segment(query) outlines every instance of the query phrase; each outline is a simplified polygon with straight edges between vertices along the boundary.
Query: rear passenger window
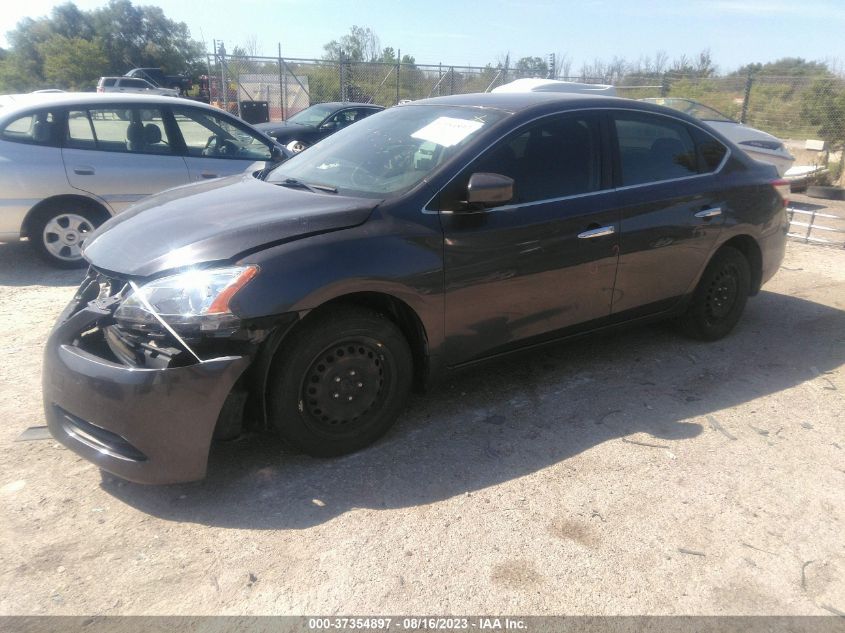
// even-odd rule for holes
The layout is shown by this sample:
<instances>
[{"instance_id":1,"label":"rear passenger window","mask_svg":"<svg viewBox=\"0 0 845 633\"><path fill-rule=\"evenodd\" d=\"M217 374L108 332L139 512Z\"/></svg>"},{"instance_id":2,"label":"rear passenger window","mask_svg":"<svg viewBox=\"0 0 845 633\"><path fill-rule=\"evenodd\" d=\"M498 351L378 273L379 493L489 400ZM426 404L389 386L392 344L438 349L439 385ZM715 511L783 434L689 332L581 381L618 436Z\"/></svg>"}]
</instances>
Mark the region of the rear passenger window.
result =
<instances>
[{"instance_id":1,"label":"rear passenger window","mask_svg":"<svg viewBox=\"0 0 845 633\"><path fill-rule=\"evenodd\" d=\"M621 178L623 186L676 179L699 174L695 146L686 125L666 118L644 115L618 115L615 120L621 166Z\"/></svg>"},{"instance_id":2,"label":"rear passenger window","mask_svg":"<svg viewBox=\"0 0 845 633\"><path fill-rule=\"evenodd\" d=\"M156 108L100 108L69 112L66 146L78 149L93 149L104 151L156 154L171 154L172 150L160 110Z\"/></svg>"},{"instance_id":3,"label":"rear passenger window","mask_svg":"<svg viewBox=\"0 0 845 633\"><path fill-rule=\"evenodd\" d=\"M5 140L22 143L41 145L56 146L59 135L58 124L58 119L55 113L47 111L41 111L28 114L12 121L3 128L1 137Z\"/></svg>"}]
</instances>

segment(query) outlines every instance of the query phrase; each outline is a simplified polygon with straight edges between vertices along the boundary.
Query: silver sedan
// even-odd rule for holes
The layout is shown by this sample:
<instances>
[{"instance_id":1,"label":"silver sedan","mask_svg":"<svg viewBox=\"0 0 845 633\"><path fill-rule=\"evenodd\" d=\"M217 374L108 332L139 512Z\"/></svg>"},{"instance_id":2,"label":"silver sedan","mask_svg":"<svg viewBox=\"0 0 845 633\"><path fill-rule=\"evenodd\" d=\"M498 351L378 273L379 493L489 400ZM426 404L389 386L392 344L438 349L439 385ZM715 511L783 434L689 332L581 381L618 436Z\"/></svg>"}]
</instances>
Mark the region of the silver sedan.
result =
<instances>
[{"instance_id":1,"label":"silver sedan","mask_svg":"<svg viewBox=\"0 0 845 633\"><path fill-rule=\"evenodd\" d=\"M237 118L210 106L193 101L157 96L84 93L43 93L39 94L0 96L0 242L27 238L39 254L51 264L62 267L82 266L81 241L98 225L144 197L172 187L243 172L283 158L286 151L268 137Z\"/></svg>"}]
</instances>

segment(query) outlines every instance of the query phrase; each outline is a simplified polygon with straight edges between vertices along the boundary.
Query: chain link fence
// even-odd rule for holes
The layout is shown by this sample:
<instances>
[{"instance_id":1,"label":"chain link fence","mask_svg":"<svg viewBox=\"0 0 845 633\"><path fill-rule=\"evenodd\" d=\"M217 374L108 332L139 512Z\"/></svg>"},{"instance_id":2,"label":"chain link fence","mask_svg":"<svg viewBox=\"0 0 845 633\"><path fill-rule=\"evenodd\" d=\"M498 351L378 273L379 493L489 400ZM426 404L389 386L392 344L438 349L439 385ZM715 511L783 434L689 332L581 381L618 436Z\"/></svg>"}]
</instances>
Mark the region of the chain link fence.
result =
<instances>
[{"instance_id":1,"label":"chain link fence","mask_svg":"<svg viewBox=\"0 0 845 633\"><path fill-rule=\"evenodd\" d=\"M405 101L445 95L485 92L523 76L518 69L424 64L305 59L225 55L222 51L207 57L208 74L200 83L200 98L251 121L286 119L312 104L333 101L353 101L389 106ZM699 101L735 119L784 139L821 139L835 152L824 156L835 181L841 174L841 153L836 151L845 141L845 80L830 75L818 76L778 77L765 75L698 77L665 73L645 76L623 75L613 81L619 96L631 98L682 97ZM607 83L605 77L555 77L587 83Z\"/></svg>"}]
</instances>

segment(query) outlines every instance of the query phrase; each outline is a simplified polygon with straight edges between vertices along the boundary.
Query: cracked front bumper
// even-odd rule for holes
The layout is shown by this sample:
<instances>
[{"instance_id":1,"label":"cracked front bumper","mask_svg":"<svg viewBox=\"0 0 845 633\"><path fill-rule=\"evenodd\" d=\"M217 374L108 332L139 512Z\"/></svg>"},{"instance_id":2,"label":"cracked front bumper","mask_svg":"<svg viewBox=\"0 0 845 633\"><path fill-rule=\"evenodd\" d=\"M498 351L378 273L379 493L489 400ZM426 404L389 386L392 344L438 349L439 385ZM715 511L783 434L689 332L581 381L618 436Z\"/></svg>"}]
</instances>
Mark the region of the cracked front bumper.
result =
<instances>
[{"instance_id":1,"label":"cracked front bumper","mask_svg":"<svg viewBox=\"0 0 845 633\"><path fill-rule=\"evenodd\" d=\"M250 363L248 356L225 356L182 367L155 369L132 367L100 357L73 344L81 335L111 314L90 304L74 313L74 305L68 306L50 336L44 353L43 374L43 395L46 419L52 436L65 446L108 472L137 483L160 484L194 481L205 476L211 439L222 407L233 386Z\"/></svg>"}]
</instances>

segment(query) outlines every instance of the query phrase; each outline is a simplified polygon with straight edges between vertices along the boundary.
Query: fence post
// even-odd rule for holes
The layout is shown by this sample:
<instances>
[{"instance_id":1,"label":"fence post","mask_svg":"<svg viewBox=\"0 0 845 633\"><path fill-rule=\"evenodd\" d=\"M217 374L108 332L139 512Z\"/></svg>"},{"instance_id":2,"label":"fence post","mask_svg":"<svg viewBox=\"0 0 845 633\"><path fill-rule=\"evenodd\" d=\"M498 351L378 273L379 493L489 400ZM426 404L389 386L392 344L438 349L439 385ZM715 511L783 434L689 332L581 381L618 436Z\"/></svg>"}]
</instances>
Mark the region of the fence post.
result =
<instances>
[{"instance_id":1,"label":"fence post","mask_svg":"<svg viewBox=\"0 0 845 633\"><path fill-rule=\"evenodd\" d=\"M223 109L228 112L228 83L225 46L221 41L219 55L221 70L221 85L220 87L223 99Z\"/></svg>"},{"instance_id":2,"label":"fence post","mask_svg":"<svg viewBox=\"0 0 845 633\"><path fill-rule=\"evenodd\" d=\"M668 96L670 86L669 82L668 73L664 72L661 83L661 89L660 95L662 99Z\"/></svg>"},{"instance_id":3,"label":"fence post","mask_svg":"<svg viewBox=\"0 0 845 633\"><path fill-rule=\"evenodd\" d=\"M280 99L281 115L283 121L286 120L286 100L287 102L286 93L286 80L284 77L283 65L281 51L281 45L279 41L278 46L278 54L279 76Z\"/></svg>"},{"instance_id":4,"label":"fence post","mask_svg":"<svg viewBox=\"0 0 845 633\"><path fill-rule=\"evenodd\" d=\"M747 119L748 109L750 98L751 91L753 83L753 75L751 71L749 71L746 80L744 95L740 119L740 123L746 123Z\"/></svg>"},{"instance_id":5,"label":"fence post","mask_svg":"<svg viewBox=\"0 0 845 633\"><path fill-rule=\"evenodd\" d=\"M437 92L438 96L441 96L441 87L440 87L442 80L442 62L440 62L438 66L438 73Z\"/></svg>"},{"instance_id":6,"label":"fence post","mask_svg":"<svg viewBox=\"0 0 845 633\"><path fill-rule=\"evenodd\" d=\"M454 95L454 83L455 85L454 78L455 78L454 71L454 67L450 67L449 71L450 75L450 95Z\"/></svg>"},{"instance_id":7,"label":"fence post","mask_svg":"<svg viewBox=\"0 0 845 633\"><path fill-rule=\"evenodd\" d=\"M344 72L344 52L341 50L339 54L339 79L340 101L345 101L345 89Z\"/></svg>"},{"instance_id":8,"label":"fence post","mask_svg":"<svg viewBox=\"0 0 845 633\"><path fill-rule=\"evenodd\" d=\"M397 52L396 77L396 104L398 104L400 99L400 81L401 59L401 49L398 49Z\"/></svg>"}]
</instances>

